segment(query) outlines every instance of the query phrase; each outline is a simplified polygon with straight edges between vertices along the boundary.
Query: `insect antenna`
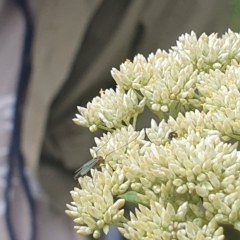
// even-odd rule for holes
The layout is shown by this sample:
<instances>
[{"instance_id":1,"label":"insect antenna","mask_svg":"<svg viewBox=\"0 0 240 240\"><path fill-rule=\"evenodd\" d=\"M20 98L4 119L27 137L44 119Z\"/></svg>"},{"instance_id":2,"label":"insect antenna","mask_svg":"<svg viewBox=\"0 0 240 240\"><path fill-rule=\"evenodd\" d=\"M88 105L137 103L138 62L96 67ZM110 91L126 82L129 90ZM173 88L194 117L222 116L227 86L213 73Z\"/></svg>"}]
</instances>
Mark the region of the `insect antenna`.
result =
<instances>
[{"instance_id":1,"label":"insect antenna","mask_svg":"<svg viewBox=\"0 0 240 240\"><path fill-rule=\"evenodd\" d=\"M140 133L134 138L134 139L129 142L128 142L122 146L121 146L107 154L105 157L106 160L107 156L116 151L119 149L120 149L126 146L137 139L139 137Z\"/></svg>"},{"instance_id":2,"label":"insect antenna","mask_svg":"<svg viewBox=\"0 0 240 240\"><path fill-rule=\"evenodd\" d=\"M110 137L103 145L98 148L95 152L96 157L95 158L99 156L97 154L98 152L100 150L110 141L111 137L110 135Z\"/></svg>"}]
</instances>

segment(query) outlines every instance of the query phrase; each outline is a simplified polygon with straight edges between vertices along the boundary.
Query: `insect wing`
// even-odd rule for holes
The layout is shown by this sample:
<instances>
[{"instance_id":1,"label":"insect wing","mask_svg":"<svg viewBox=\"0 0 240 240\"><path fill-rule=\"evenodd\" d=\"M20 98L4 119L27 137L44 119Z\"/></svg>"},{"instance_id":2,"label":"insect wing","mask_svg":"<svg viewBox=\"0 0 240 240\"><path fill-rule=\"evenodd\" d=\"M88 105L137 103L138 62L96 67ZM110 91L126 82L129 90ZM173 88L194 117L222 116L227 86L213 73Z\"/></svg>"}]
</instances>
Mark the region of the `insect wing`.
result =
<instances>
[{"instance_id":1,"label":"insect wing","mask_svg":"<svg viewBox=\"0 0 240 240\"><path fill-rule=\"evenodd\" d=\"M83 176L87 174L90 170L90 169L94 167L98 161L96 158L93 158L78 169L75 172L75 174L74 179L78 179L78 178Z\"/></svg>"}]
</instances>

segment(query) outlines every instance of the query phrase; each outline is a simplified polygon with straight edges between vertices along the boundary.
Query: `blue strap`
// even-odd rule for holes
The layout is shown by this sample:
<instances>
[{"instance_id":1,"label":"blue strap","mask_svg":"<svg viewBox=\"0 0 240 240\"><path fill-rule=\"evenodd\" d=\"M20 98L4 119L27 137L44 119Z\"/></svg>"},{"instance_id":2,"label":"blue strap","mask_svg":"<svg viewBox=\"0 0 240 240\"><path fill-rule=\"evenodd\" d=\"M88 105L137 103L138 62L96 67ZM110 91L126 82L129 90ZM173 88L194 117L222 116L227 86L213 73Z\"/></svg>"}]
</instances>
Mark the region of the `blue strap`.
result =
<instances>
[{"instance_id":1,"label":"blue strap","mask_svg":"<svg viewBox=\"0 0 240 240\"><path fill-rule=\"evenodd\" d=\"M9 151L7 160L8 162L8 170L6 178L7 183L4 194L6 204L5 219L7 229L9 236L10 240L16 240L17 238L13 226L11 219L11 203L10 199L12 184L13 175L15 170L20 179L21 184L28 203L31 225L31 233L30 240L36 240L36 219L35 214L34 201L29 184L27 176L25 170L25 163L21 148L21 136L22 120L22 116L30 73L31 71L31 52L33 36L33 23L28 4L26 0L12 0L16 4L23 16L25 25L25 32L23 46L22 50L20 70L17 82L16 95L16 99L14 111L13 122L13 128L11 136L10 141Z\"/></svg>"}]
</instances>

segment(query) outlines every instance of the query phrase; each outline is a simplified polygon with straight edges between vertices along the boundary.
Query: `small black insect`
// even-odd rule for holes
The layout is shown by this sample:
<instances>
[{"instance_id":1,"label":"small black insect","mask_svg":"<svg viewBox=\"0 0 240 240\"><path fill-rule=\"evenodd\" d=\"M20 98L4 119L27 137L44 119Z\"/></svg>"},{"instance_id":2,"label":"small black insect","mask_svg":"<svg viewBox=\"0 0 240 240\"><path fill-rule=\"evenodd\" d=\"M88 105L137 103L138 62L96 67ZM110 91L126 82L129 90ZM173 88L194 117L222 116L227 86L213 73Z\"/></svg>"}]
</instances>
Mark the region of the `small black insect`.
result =
<instances>
[{"instance_id":1,"label":"small black insect","mask_svg":"<svg viewBox=\"0 0 240 240\"><path fill-rule=\"evenodd\" d=\"M178 134L177 133L173 131L174 132L170 132L168 136L168 139L171 140L174 138L177 138L178 136Z\"/></svg>"}]
</instances>

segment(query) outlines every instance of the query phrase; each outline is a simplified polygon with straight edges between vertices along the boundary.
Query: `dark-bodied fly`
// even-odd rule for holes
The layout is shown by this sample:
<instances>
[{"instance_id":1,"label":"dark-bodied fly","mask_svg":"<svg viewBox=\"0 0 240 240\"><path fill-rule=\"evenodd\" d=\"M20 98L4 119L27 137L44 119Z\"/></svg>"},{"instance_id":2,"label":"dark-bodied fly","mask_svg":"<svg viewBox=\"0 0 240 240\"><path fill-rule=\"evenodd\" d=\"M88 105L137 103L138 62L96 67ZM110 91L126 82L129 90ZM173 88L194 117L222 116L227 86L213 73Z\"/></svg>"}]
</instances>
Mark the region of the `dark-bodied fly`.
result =
<instances>
[{"instance_id":1,"label":"dark-bodied fly","mask_svg":"<svg viewBox=\"0 0 240 240\"><path fill-rule=\"evenodd\" d=\"M177 138L178 136L178 134L177 133L173 131L174 132L170 132L168 136L168 139L171 140L174 138Z\"/></svg>"}]
</instances>

